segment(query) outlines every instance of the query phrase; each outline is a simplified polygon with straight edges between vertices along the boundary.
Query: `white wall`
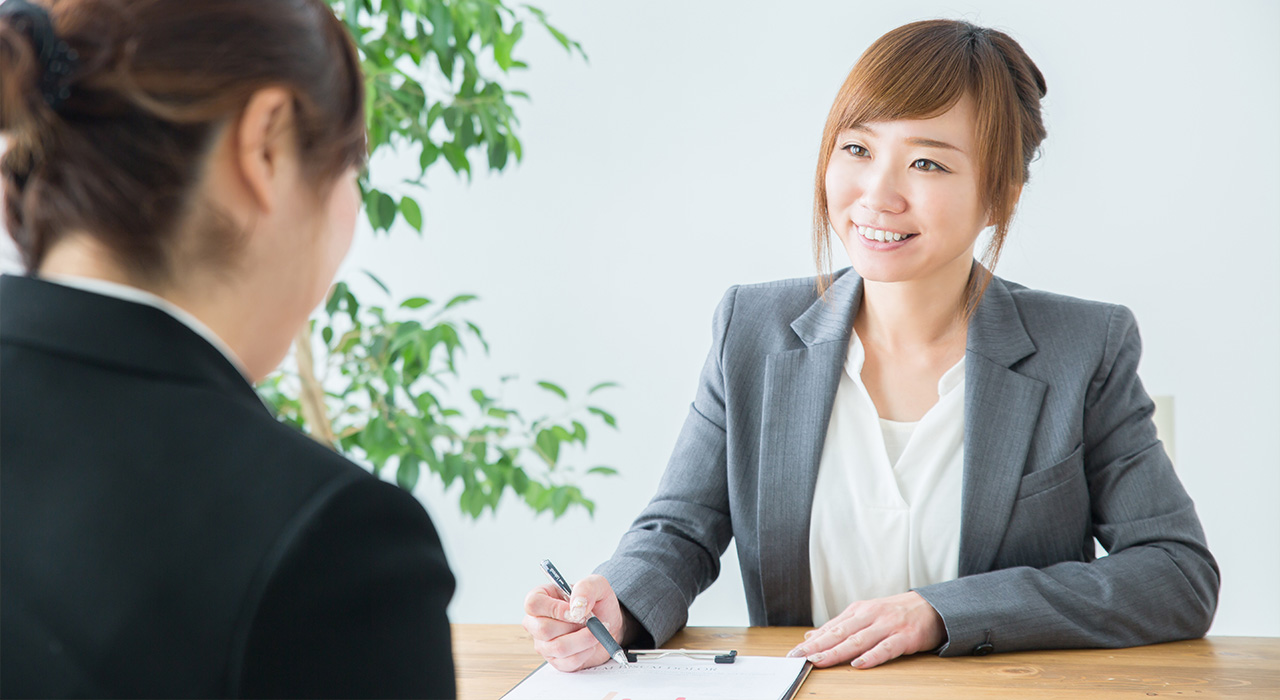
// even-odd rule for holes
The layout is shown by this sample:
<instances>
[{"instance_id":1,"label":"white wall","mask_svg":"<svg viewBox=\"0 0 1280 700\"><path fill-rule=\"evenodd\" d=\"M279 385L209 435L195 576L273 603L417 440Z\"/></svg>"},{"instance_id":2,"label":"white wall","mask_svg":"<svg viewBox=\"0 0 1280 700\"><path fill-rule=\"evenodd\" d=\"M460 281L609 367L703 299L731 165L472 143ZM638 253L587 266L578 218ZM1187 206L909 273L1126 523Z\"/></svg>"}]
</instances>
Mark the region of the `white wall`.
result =
<instances>
[{"instance_id":1,"label":"white wall","mask_svg":"<svg viewBox=\"0 0 1280 700\"><path fill-rule=\"evenodd\" d=\"M1048 78L1047 137L998 272L1030 286L1129 305L1140 321L1146 345L1142 373L1149 392L1175 397L1178 471L1196 503L1224 576L1214 635L1280 635L1280 508L1280 273L1280 3L1260 1L1030 3L1013 0L978 2L600 2L596 0L540 0L554 22L586 46L591 64L568 58L551 40L531 30L520 54L534 68L514 81L535 99L520 109L527 159L503 176L478 176L469 186L439 171L430 179L425 243L402 231L390 239L360 236L343 274L353 279L362 267L378 271L398 295L474 292L483 298L469 315L487 331L494 354L465 362L466 388L514 371L527 383L548 377L580 392L602 378L624 385L601 399L620 416L621 432L593 429L592 450L580 463L616 465L622 476L587 480L598 514L534 518L514 500L476 523L459 517L455 495L428 481L418 491L439 527L460 584L450 614L458 622L518 622L524 592L543 581L536 561L550 556L571 579L601 562L653 491L683 419L708 345L710 313L731 284L812 274L808 241L814 163L820 129L836 88L863 49L883 32L908 21L938 16L962 18L1006 30L1021 42ZM692 624L746 625L745 605L732 547L720 580L693 606ZM512 402L538 406L539 393L511 391Z\"/></svg>"},{"instance_id":2,"label":"white wall","mask_svg":"<svg viewBox=\"0 0 1280 700\"><path fill-rule=\"evenodd\" d=\"M553 20L585 46L592 60L585 66L534 30L522 51L532 70L514 80L535 98L520 110L527 159L509 173L464 184L441 172L430 180L425 244L408 235L359 241L346 269L378 269L397 293L422 292L435 298L467 290L483 297L471 315L487 330L494 349L491 359L466 364L467 379L478 383L504 372L561 381L579 391L604 378L624 386L604 400L621 418L621 433L595 432L589 462L616 465L623 475L587 481L599 504L596 517L533 518L514 500L474 524L457 516L456 493L442 495L437 481L418 489L441 530L460 583L451 616L460 622L517 622L524 592L543 581L535 562L550 556L569 577L584 575L603 559L653 491L682 422L708 345L711 310L730 284L812 274L807 236L818 135L834 92L861 51L881 33L907 21L937 16L963 18L1007 30L1021 42L1048 78L1047 139L1003 259L1000 274L1032 286L1131 306L1146 339L1142 374L1150 392L1175 397L1178 470L1197 505L1224 576L1215 634L1280 635L1280 508L1280 411L1280 204L1280 6L1272 2L1122 3L930 2L898 3L614 2L543 0ZM720 580L694 604L693 624L747 624L740 580L731 548Z\"/></svg>"}]
</instances>

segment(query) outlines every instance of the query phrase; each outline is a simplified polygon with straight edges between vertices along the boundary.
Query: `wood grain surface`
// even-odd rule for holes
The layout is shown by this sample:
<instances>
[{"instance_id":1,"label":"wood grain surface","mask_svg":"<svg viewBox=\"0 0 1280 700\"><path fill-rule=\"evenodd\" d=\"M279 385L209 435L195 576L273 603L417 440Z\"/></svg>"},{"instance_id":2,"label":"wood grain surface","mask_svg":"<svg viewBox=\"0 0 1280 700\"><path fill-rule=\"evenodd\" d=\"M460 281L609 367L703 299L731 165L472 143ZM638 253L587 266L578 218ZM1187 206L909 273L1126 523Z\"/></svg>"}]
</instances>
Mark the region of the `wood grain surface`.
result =
<instances>
[{"instance_id":1,"label":"wood grain surface","mask_svg":"<svg viewBox=\"0 0 1280 700\"><path fill-rule=\"evenodd\" d=\"M808 700L944 698L1127 699L1166 698L1280 698L1280 638L1213 637L1204 639L1124 649L1040 651L946 658L923 654L897 660L878 668L859 671L846 665L813 671L796 697ZM459 700L496 700L542 663L528 635L519 625L481 625L459 624L452 627ZM736 649L743 655L782 656L801 640L807 628L706 628L686 628L663 647L672 648Z\"/></svg>"}]
</instances>

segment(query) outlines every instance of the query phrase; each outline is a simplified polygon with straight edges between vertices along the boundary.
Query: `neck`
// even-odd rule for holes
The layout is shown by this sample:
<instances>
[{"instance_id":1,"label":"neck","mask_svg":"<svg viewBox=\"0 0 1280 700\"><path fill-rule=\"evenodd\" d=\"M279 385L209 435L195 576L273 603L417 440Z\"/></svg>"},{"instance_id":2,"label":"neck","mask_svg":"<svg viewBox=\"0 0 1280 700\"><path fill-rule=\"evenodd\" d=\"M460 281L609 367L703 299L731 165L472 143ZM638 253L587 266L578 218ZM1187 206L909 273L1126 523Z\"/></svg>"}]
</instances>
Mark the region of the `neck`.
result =
<instances>
[{"instance_id":1,"label":"neck","mask_svg":"<svg viewBox=\"0 0 1280 700\"><path fill-rule=\"evenodd\" d=\"M950 346L958 341L963 345L966 328L964 310L967 286L973 263L971 254L959 258L954 264L925 279L891 282L864 281L863 298L854 323L855 330L862 339L890 351L927 347Z\"/></svg>"},{"instance_id":2,"label":"neck","mask_svg":"<svg viewBox=\"0 0 1280 700\"><path fill-rule=\"evenodd\" d=\"M254 307L241 297L250 285L228 285L227 280L205 270L194 270L160 279L143 277L121 264L113 253L90 234L72 234L62 238L48 252L37 271L38 276L70 276L102 280L128 286L148 292L180 308L200 321L230 348L248 372L252 381L259 381L274 368L278 358L267 358L252 340L254 336L252 314L244 311ZM182 283L173 283L170 279L181 279Z\"/></svg>"}]
</instances>

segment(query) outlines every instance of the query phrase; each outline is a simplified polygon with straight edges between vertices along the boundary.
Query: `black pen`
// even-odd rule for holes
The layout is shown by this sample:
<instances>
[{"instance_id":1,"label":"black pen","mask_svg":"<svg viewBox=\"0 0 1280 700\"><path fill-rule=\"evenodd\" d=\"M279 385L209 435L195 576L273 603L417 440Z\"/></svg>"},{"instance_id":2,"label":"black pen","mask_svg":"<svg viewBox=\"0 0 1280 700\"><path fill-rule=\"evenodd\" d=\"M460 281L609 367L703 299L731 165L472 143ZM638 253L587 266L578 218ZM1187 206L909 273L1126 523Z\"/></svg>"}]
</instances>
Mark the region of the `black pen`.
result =
<instances>
[{"instance_id":1,"label":"black pen","mask_svg":"<svg viewBox=\"0 0 1280 700\"><path fill-rule=\"evenodd\" d=\"M605 626L593 613L587 620L585 624L613 659L623 666L629 666L626 654L619 644L608 631ZM548 558L541 561L541 567L554 584L564 593L566 600L570 599L572 590L564 578Z\"/></svg>"}]
</instances>

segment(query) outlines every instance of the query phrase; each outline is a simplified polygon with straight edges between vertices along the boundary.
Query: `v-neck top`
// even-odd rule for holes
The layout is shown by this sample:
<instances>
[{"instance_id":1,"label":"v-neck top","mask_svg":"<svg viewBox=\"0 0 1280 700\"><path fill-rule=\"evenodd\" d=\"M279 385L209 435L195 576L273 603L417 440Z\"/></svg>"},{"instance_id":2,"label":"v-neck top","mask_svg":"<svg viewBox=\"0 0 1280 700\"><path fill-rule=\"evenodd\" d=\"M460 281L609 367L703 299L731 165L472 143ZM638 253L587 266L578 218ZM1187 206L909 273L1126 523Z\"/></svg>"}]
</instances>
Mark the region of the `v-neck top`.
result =
<instances>
[{"instance_id":1,"label":"v-neck top","mask_svg":"<svg viewBox=\"0 0 1280 700\"><path fill-rule=\"evenodd\" d=\"M818 471L811 515L809 547L814 625L821 625L857 601L899 594L915 588L954 579L958 577L963 459L964 397L964 358L943 374L938 383L938 401L918 422L906 423L882 420L860 376L866 352L855 331L851 338L845 365L836 393Z\"/></svg>"}]
</instances>

